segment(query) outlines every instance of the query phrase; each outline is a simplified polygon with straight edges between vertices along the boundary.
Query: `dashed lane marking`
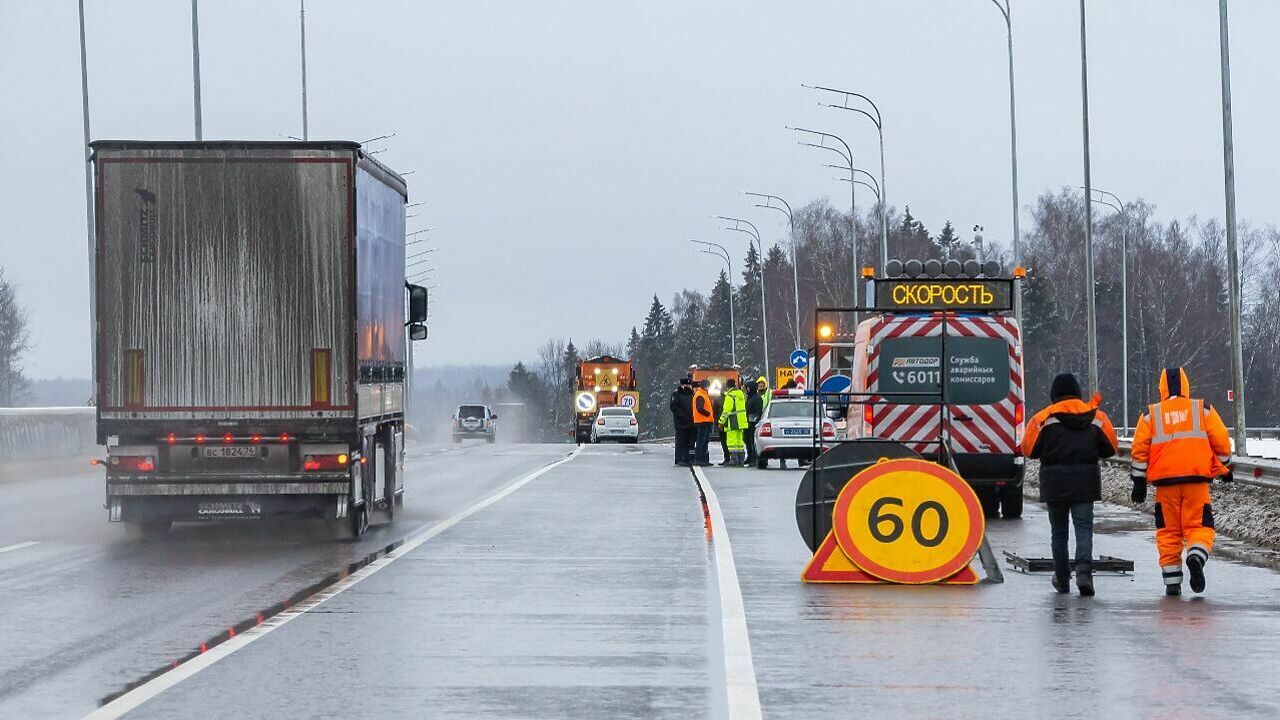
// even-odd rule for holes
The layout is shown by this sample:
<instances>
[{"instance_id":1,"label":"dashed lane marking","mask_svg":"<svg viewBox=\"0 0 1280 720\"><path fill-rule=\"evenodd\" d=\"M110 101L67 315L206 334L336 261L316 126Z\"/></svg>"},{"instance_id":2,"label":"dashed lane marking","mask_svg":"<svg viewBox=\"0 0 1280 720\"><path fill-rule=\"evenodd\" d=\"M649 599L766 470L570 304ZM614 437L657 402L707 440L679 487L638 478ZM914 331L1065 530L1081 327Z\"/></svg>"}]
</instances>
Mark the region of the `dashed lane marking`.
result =
<instances>
[{"instance_id":1,"label":"dashed lane marking","mask_svg":"<svg viewBox=\"0 0 1280 720\"><path fill-rule=\"evenodd\" d=\"M3 547L0 547L0 554L18 550L33 546L40 544L40 541L27 541Z\"/></svg>"},{"instance_id":2,"label":"dashed lane marking","mask_svg":"<svg viewBox=\"0 0 1280 720\"><path fill-rule=\"evenodd\" d=\"M761 720L762 714L742 595L727 531L716 495L702 468L694 466L693 472L704 494L712 525L712 534L720 603L721 629L729 720Z\"/></svg>"},{"instance_id":3,"label":"dashed lane marking","mask_svg":"<svg viewBox=\"0 0 1280 720\"><path fill-rule=\"evenodd\" d=\"M530 473L493 494L414 536L392 551L302 602L241 633L142 685L118 697L86 716L84 720L106 720L119 718L182 681L194 675L292 620L313 610L326 601L340 594L465 519L505 498L530 482L577 457L582 449L580 445L567 456Z\"/></svg>"}]
</instances>

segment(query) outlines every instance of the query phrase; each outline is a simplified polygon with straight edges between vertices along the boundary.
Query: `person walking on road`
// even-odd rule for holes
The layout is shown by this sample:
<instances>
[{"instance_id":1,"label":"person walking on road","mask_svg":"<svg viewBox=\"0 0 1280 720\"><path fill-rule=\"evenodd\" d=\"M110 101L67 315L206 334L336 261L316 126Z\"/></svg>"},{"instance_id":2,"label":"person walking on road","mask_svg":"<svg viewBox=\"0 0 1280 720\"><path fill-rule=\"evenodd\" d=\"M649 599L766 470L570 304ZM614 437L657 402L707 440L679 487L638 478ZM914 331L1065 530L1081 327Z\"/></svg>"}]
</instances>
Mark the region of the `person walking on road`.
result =
<instances>
[{"instance_id":1,"label":"person walking on road","mask_svg":"<svg viewBox=\"0 0 1280 720\"><path fill-rule=\"evenodd\" d=\"M747 420L744 437L746 452L744 466L751 466L758 461L754 437L756 428L763 415L765 404L765 400L760 391L758 384L749 384L746 389L745 396Z\"/></svg>"},{"instance_id":2,"label":"person walking on road","mask_svg":"<svg viewBox=\"0 0 1280 720\"><path fill-rule=\"evenodd\" d=\"M676 466L688 466L692 464L692 451L694 438L693 403L693 394L690 378L686 377L681 379L676 390L672 394L669 405L672 416L675 442L674 461Z\"/></svg>"},{"instance_id":3,"label":"person walking on road","mask_svg":"<svg viewBox=\"0 0 1280 720\"><path fill-rule=\"evenodd\" d=\"M744 434L748 420L745 394L737 386L736 379L730 378L725 383L724 399L719 421L722 435L725 439L728 454L725 465L740 466L744 464L746 453Z\"/></svg>"},{"instance_id":4,"label":"person walking on road","mask_svg":"<svg viewBox=\"0 0 1280 720\"><path fill-rule=\"evenodd\" d=\"M1092 575L1093 504L1101 500L1101 482L1100 459L1113 456L1119 448L1115 430L1107 415L1097 407L1101 398L1095 395L1090 403L1083 402L1080 383L1072 373L1062 373L1054 378L1050 391L1051 404L1031 418L1024 434L1022 452L1027 457L1039 460L1040 494L1048 509L1051 531L1051 548L1054 566L1052 585L1058 593L1068 593L1071 573L1068 551L1069 524L1075 527L1075 566L1077 586L1081 596L1093 596L1095 592Z\"/></svg>"},{"instance_id":5,"label":"person walking on road","mask_svg":"<svg viewBox=\"0 0 1280 720\"><path fill-rule=\"evenodd\" d=\"M1183 552L1193 592L1203 592L1206 585L1204 570L1215 540L1215 533L1209 485L1215 477L1229 483L1233 480L1230 436L1221 418L1208 402L1191 398L1188 378L1181 366L1161 370L1158 384L1161 401L1148 407L1137 423L1131 449L1132 500L1139 504L1146 499L1148 485L1155 486L1156 543L1167 596L1181 595Z\"/></svg>"},{"instance_id":6,"label":"person walking on road","mask_svg":"<svg viewBox=\"0 0 1280 720\"><path fill-rule=\"evenodd\" d=\"M711 399L708 391L709 381L703 379L694 390L692 402L692 415L695 432L695 441L693 463L700 466L710 466L708 447L711 429L715 419Z\"/></svg>"}]
</instances>

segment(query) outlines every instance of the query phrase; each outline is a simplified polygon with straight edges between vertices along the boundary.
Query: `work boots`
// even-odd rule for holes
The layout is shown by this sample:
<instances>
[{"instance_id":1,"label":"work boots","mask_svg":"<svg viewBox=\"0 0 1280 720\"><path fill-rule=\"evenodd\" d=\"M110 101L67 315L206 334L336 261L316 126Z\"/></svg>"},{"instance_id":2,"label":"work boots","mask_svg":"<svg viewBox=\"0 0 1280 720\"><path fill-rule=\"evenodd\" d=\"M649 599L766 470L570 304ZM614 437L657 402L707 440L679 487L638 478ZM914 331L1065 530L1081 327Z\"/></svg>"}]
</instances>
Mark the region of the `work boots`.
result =
<instances>
[{"instance_id":1,"label":"work boots","mask_svg":"<svg viewBox=\"0 0 1280 720\"><path fill-rule=\"evenodd\" d=\"M1166 596L1181 596L1181 588L1180 584L1173 584L1171 585L1165 585L1165 592Z\"/></svg>"},{"instance_id":2,"label":"work boots","mask_svg":"<svg viewBox=\"0 0 1280 720\"><path fill-rule=\"evenodd\" d=\"M1203 551L1198 548L1193 548L1187 553L1186 564L1190 578L1190 585L1192 590L1197 593L1201 593L1205 590L1206 582L1204 571L1205 560L1201 554Z\"/></svg>"},{"instance_id":3,"label":"work boots","mask_svg":"<svg viewBox=\"0 0 1280 720\"><path fill-rule=\"evenodd\" d=\"M1092 573L1092 567L1088 564L1078 564L1076 567L1076 581L1079 592L1082 597L1090 597L1095 595Z\"/></svg>"},{"instance_id":4,"label":"work boots","mask_svg":"<svg viewBox=\"0 0 1280 720\"><path fill-rule=\"evenodd\" d=\"M1069 576L1064 576L1060 575L1056 573L1051 577L1051 586L1060 594L1065 594L1069 593Z\"/></svg>"}]
</instances>

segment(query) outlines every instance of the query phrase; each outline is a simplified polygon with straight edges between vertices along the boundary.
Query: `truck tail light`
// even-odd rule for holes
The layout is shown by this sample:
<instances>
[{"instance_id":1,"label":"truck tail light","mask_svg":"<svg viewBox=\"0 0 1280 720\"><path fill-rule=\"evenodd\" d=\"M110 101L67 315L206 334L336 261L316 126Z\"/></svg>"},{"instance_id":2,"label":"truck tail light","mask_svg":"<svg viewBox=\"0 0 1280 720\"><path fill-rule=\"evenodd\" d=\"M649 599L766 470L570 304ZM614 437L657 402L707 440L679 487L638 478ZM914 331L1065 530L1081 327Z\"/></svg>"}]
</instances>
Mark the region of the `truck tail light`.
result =
<instances>
[{"instance_id":1,"label":"truck tail light","mask_svg":"<svg viewBox=\"0 0 1280 720\"><path fill-rule=\"evenodd\" d=\"M863 411L863 419L868 428L868 429L872 426L874 418L874 407L869 404L864 406Z\"/></svg>"},{"instance_id":2,"label":"truck tail light","mask_svg":"<svg viewBox=\"0 0 1280 720\"><path fill-rule=\"evenodd\" d=\"M303 469L307 471L342 470L348 466L350 459L349 455L345 453L337 454L310 454L303 457Z\"/></svg>"},{"instance_id":3,"label":"truck tail light","mask_svg":"<svg viewBox=\"0 0 1280 720\"><path fill-rule=\"evenodd\" d=\"M223 441L228 444L231 444L234 440L234 436L230 433L226 433L223 437Z\"/></svg>"},{"instance_id":4,"label":"truck tail light","mask_svg":"<svg viewBox=\"0 0 1280 720\"><path fill-rule=\"evenodd\" d=\"M174 445L176 442L176 433L170 433L166 436L166 440L169 445Z\"/></svg>"},{"instance_id":5,"label":"truck tail light","mask_svg":"<svg viewBox=\"0 0 1280 720\"><path fill-rule=\"evenodd\" d=\"M771 423L765 421L759 428L759 433L761 437L771 437L773 436Z\"/></svg>"},{"instance_id":6,"label":"truck tail light","mask_svg":"<svg viewBox=\"0 0 1280 720\"><path fill-rule=\"evenodd\" d=\"M155 461L153 456L139 456L115 456L110 458L109 464L112 469L123 472L151 472L155 470Z\"/></svg>"},{"instance_id":7,"label":"truck tail light","mask_svg":"<svg viewBox=\"0 0 1280 720\"><path fill-rule=\"evenodd\" d=\"M1014 422L1016 426L1020 426L1023 424L1024 416L1024 404L1020 403L1015 405L1014 414Z\"/></svg>"},{"instance_id":8,"label":"truck tail light","mask_svg":"<svg viewBox=\"0 0 1280 720\"><path fill-rule=\"evenodd\" d=\"M204 444L206 439L204 435L197 435L195 438L195 442L200 445Z\"/></svg>"}]
</instances>

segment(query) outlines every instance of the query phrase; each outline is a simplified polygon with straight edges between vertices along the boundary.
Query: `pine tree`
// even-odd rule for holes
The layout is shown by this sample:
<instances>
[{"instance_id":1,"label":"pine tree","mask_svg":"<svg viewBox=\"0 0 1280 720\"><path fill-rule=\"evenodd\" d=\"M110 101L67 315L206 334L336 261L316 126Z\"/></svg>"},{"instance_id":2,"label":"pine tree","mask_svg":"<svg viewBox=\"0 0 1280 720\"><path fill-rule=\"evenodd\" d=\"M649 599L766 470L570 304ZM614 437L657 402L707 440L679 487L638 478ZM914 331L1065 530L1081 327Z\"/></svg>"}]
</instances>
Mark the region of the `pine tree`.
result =
<instances>
[{"instance_id":1,"label":"pine tree","mask_svg":"<svg viewBox=\"0 0 1280 720\"><path fill-rule=\"evenodd\" d=\"M730 364L732 357L730 335L732 327L732 320L736 320L736 307L730 308L730 294L732 290L726 273L721 271L708 299L704 327L704 346L706 350L705 359L708 364Z\"/></svg>"},{"instance_id":2,"label":"pine tree","mask_svg":"<svg viewBox=\"0 0 1280 720\"><path fill-rule=\"evenodd\" d=\"M748 250L742 274L742 283L737 289L735 297L735 316L737 336L737 362L743 369L744 373L757 373L759 368L763 367L762 326L761 318L760 287L761 268L759 256L753 244Z\"/></svg>"},{"instance_id":3,"label":"pine tree","mask_svg":"<svg viewBox=\"0 0 1280 720\"><path fill-rule=\"evenodd\" d=\"M954 250L960 242L960 237L956 232L951 221L947 220L939 234L934 241L936 245L940 248L944 257L951 257Z\"/></svg>"},{"instance_id":4,"label":"pine tree","mask_svg":"<svg viewBox=\"0 0 1280 720\"><path fill-rule=\"evenodd\" d=\"M642 431L651 436L670 435L672 425L666 402L669 391L676 378L673 372L671 352L675 337L674 329L671 315L654 294L641 334L637 358L633 359L640 392L640 419Z\"/></svg>"}]
</instances>

